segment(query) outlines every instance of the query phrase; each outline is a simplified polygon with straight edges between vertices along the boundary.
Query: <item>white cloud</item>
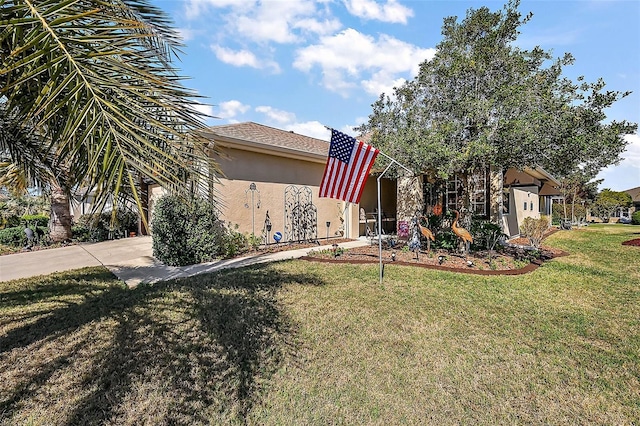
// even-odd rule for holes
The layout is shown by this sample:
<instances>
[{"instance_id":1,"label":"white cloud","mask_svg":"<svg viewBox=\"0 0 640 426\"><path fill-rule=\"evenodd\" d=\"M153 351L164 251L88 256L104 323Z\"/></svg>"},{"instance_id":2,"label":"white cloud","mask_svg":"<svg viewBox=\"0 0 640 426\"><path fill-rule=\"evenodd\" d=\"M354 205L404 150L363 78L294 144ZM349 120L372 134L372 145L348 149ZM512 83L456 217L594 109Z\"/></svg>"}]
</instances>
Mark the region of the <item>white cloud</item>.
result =
<instances>
[{"instance_id":1,"label":"white cloud","mask_svg":"<svg viewBox=\"0 0 640 426\"><path fill-rule=\"evenodd\" d=\"M189 0L185 6L185 14L189 20L200 19L211 9L229 9L223 12L216 10L217 18L226 22L219 34L223 38L228 34L236 38L240 37L259 43L294 43L303 41L302 34L330 34L341 28L342 24L336 19L331 16L331 12L324 1L304 0L271 1L201 0Z\"/></svg>"},{"instance_id":2,"label":"white cloud","mask_svg":"<svg viewBox=\"0 0 640 426\"><path fill-rule=\"evenodd\" d=\"M373 0L345 0L344 2L347 9L352 15L369 20L377 20L385 22L406 24L408 18L413 17L413 11L397 2L397 0L388 0L381 4Z\"/></svg>"},{"instance_id":3,"label":"white cloud","mask_svg":"<svg viewBox=\"0 0 640 426\"><path fill-rule=\"evenodd\" d=\"M221 102L219 106L220 111L219 116L224 119L231 119L235 117L239 114L243 114L247 112L250 108L250 106L244 104L239 101L235 100L231 100L229 101Z\"/></svg>"},{"instance_id":4,"label":"white cloud","mask_svg":"<svg viewBox=\"0 0 640 426\"><path fill-rule=\"evenodd\" d=\"M250 7L257 2L254 0L187 0L185 3L185 14L188 19L194 19L200 16L210 8L241 7Z\"/></svg>"},{"instance_id":5,"label":"white cloud","mask_svg":"<svg viewBox=\"0 0 640 426\"><path fill-rule=\"evenodd\" d=\"M339 20L335 19L326 19L322 21L315 19L309 18L305 18L307 19L302 19L292 24L293 28L299 29L303 32L311 33L320 35L324 35L331 34L343 27Z\"/></svg>"},{"instance_id":6,"label":"white cloud","mask_svg":"<svg viewBox=\"0 0 640 426\"><path fill-rule=\"evenodd\" d=\"M629 163L629 165L640 169L640 136L637 134L633 134L631 135L626 135L625 139L628 143L626 150L623 154L625 161Z\"/></svg>"},{"instance_id":7,"label":"white cloud","mask_svg":"<svg viewBox=\"0 0 640 426\"><path fill-rule=\"evenodd\" d=\"M286 1L273 1L245 2L243 7L235 7L233 11L226 16L226 20L233 34L239 34L255 42L295 43L301 40L300 36L293 29L302 29L307 32L318 32L322 34L328 32L337 25L337 21L330 19L323 21L317 19L321 12L317 10L314 0L288 0Z\"/></svg>"},{"instance_id":8,"label":"white cloud","mask_svg":"<svg viewBox=\"0 0 640 426\"><path fill-rule=\"evenodd\" d=\"M309 122L293 123L286 126L285 130L289 130L299 134L323 140L329 141L331 134L330 130L326 129L324 125L317 121L307 121Z\"/></svg>"},{"instance_id":9,"label":"white cloud","mask_svg":"<svg viewBox=\"0 0 640 426\"><path fill-rule=\"evenodd\" d=\"M626 135L625 139L628 143L626 150L622 155L623 159L619 165L607 167L600 172L596 179L604 179L603 183L599 185L599 189L609 188L615 191L622 191L636 187L640 185L640 137L637 133L632 135Z\"/></svg>"},{"instance_id":10,"label":"white cloud","mask_svg":"<svg viewBox=\"0 0 640 426\"><path fill-rule=\"evenodd\" d=\"M419 68L419 64L426 59L431 59L435 54L435 49L424 49L383 34L376 40L371 36L363 34L353 29L347 29L333 36L322 37L319 44L309 46L298 50L293 66L304 72L308 72L316 65L322 69L324 87L334 91L341 91L353 87L356 81L360 81L364 88L370 93L378 95L380 88L388 88L401 82L399 74L415 76Z\"/></svg>"},{"instance_id":11,"label":"white cloud","mask_svg":"<svg viewBox=\"0 0 640 426\"><path fill-rule=\"evenodd\" d=\"M190 29L188 28L178 28L177 31L180 37L183 41L188 41L194 39L199 32L200 31Z\"/></svg>"},{"instance_id":12,"label":"white cloud","mask_svg":"<svg viewBox=\"0 0 640 426\"><path fill-rule=\"evenodd\" d=\"M260 60L251 52L247 50L242 50L236 51L217 45L211 45L210 47L220 61L227 63L234 66L241 67L246 66L258 69L270 69L276 73L280 72L280 67L276 62L269 60Z\"/></svg>"},{"instance_id":13,"label":"white cloud","mask_svg":"<svg viewBox=\"0 0 640 426\"><path fill-rule=\"evenodd\" d=\"M287 111L279 110L269 106L259 106L254 109L258 112L266 115L269 120L276 122L280 124L284 124L289 123L295 120L296 118L295 114Z\"/></svg>"},{"instance_id":14,"label":"white cloud","mask_svg":"<svg viewBox=\"0 0 640 426\"><path fill-rule=\"evenodd\" d=\"M407 80L403 78L398 78L394 79L392 75L385 71L381 71L373 74L371 79L362 81L362 86L367 93L374 95L378 95L382 93L389 94L393 94L393 89L402 85Z\"/></svg>"}]
</instances>

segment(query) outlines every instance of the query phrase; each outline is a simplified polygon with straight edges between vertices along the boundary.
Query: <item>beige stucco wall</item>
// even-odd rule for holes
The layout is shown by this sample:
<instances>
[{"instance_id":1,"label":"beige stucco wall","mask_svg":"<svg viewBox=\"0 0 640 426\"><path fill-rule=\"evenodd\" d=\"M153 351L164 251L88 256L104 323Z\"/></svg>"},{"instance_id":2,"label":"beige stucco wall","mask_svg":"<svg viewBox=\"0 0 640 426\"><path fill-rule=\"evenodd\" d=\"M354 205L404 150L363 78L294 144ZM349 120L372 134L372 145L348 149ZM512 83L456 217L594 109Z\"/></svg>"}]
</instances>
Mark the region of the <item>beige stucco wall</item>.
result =
<instances>
[{"instance_id":1,"label":"beige stucco wall","mask_svg":"<svg viewBox=\"0 0 640 426\"><path fill-rule=\"evenodd\" d=\"M510 199L509 214L503 214L503 228L508 235L512 236L519 234L519 224L527 217L531 217L537 219L540 217L539 208L538 186L527 186L523 187L510 187ZM525 200L527 204L527 210L524 209ZM533 202L533 210L530 208Z\"/></svg>"},{"instance_id":2,"label":"beige stucco wall","mask_svg":"<svg viewBox=\"0 0 640 426\"><path fill-rule=\"evenodd\" d=\"M269 243L273 243L273 235L277 230L285 236L285 192L288 188L290 194L303 191L305 186L311 190L312 201L317 210L317 237L321 240L330 237L343 236L347 238L357 238L364 233L364 227L360 225L359 212L361 206L368 212L373 212L377 207L377 182L375 177L370 177L365 186L360 205L353 204L330 198L319 198L319 187L325 167L325 159L320 160L285 157L224 147L221 156L214 157L225 176L214 185L217 196L217 206L221 213L221 218L242 233L254 234L262 238L267 211L272 227L268 237ZM383 212L390 218L395 217L396 207L396 187L395 180L381 178L381 202ZM152 221L155 202L165 191L157 185L149 186L150 198L149 203L150 221ZM395 222L388 222L383 226L390 232L395 232ZM256 191L252 192L249 188L253 182L256 186ZM330 222L329 228L325 225Z\"/></svg>"},{"instance_id":3,"label":"beige stucco wall","mask_svg":"<svg viewBox=\"0 0 640 426\"><path fill-rule=\"evenodd\" d=\"M274 232L278 231L285 235L285 191L289 188L289 194L301 193L306 185L311 191L312 203L317 207L317 238L322 239L342 235L349 232L352 237L357 237L357 215L350 210L345 210L346 206L343 201L318 196L320 184L325 166L324 162L308 161L234 149L224 148L224 156L215 158L225 175L216 188L221 195L220 202L221 218L237 227L240 232L262 236L266 216L268 212L272 227L269 237L271 244ZM253 192L249 190L251 183L256 183L256 190L253 194L253 204L251 198ZM330 221L330 227L325 225Z\"/></svg>"}]
</instances>

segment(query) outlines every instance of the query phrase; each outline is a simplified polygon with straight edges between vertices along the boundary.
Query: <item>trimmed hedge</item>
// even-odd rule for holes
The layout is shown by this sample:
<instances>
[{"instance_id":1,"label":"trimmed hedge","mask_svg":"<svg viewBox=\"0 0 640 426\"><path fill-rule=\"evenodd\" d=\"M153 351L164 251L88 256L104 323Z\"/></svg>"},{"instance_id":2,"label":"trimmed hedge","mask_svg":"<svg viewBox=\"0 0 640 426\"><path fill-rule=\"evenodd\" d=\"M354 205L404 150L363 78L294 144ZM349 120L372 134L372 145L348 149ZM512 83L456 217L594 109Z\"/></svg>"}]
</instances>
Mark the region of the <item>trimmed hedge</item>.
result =
<instances>
[{"instance_id":1,"label":"trimmed hedge","mask_svg":"<svg viewBox=\"0 0 640 426\"><path fill-rule=\"evenodd\" d=\"M7 228L0 230L0 244L16 247L23 247L27 245L27 240L26 235L24 231L25 227L23 226L13 227ZM46 235L48 231L48 227L44 227L40 226L36 228L35 226L29 226L33 230L37 240L33 243L39 243L38 239L39 240Z\"/></svg>"},{"instance_id":2,"label":"trimmed hedge","mask_svg":"<svg viewBox=\"0 0 640 426\"><path fill-rule=\"evenodd\" d=\"M20 218L21 224L25 225L43 227L48 227L49 222L50 218L46 215L25 215Z\"/></svg>"},{"instance_id":3,"label":"trimmed hedge","mask_svg":"<svg viewBox=\"0 0 640 426\"><path fill-rule=\"evenodd\" d=\"M632 224L636 225L640 225L640 210L634 212L631 217L632 223Z\"/></svg>"}]
</instances>

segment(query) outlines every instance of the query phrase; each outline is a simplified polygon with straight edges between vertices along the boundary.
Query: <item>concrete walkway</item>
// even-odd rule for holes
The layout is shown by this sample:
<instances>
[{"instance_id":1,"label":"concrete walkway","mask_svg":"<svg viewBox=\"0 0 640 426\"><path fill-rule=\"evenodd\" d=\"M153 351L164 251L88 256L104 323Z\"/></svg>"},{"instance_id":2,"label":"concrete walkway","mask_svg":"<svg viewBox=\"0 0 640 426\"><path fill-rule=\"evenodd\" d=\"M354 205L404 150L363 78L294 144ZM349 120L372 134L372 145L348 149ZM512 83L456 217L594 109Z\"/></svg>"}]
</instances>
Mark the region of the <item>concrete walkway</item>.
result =
<instances>
[{"instance_id":1,"label":"concrete walkway","mask_svg":"<svg viewBox=\"0 0 640 426\"><path fill-rule=\"evenodd\" d=\"M298 258L313 250L332 249L330 245L236 258L180 267L173 267L162 264L152 256L152 241L150 236L145 236L95 243L86 243L66 247L0 256L0 282L43 275L91 266L105 266L121 280L132 286L142 283L149 283L213 272L227 268L237 268L262 263ZM339 244L343 249L371 244L370 242L358 240Z\"/></svg>"}]
</instances>

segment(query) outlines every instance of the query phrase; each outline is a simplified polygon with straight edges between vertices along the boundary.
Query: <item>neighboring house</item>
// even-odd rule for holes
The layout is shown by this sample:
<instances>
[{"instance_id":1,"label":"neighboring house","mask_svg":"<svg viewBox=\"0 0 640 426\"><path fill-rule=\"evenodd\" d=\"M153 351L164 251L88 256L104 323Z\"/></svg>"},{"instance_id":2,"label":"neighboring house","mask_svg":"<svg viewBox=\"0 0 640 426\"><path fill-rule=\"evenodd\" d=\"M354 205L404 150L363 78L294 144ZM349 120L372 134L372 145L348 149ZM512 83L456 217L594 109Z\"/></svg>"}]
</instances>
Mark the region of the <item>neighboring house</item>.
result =
<instances>
[{"instance_id":1,"label":"neighboring house","mask_svg":"<svg viewBox=\"0 0 640 426\"><path fill-rule=\"evenodd\" d=\"M636 211L640 211L640 187L637 187L626 190L619 192L624 192L630 195L632 199L632 205L629 207L619 207L608 220L609 223L616 223L622 220L630 220L632 214ZM600 223L602 222L602 218L596 216L592 216L590 212L588 214L587 220L591 222Z\"/></svg>"},{"instance_id":2,"label":"neighboring house","mask_svg":"<svg viewBox=\"0 0 640 426\"><path fill-rule=\"evenodd\" d=\"M628 217L630 217L634 212L639 211L640 211L640 187L636 187L623 191L630 195L632 199L632 205L628 210Z\"/></svg>"},{"instance_id":3,"label":"neighboring house","mask_svg":"<svg viewBox=\"0 0 640 426\"><path fill-rule=\"evenodd\" d=\"M208 135L220 153L215 158L224 175L215 186L216 199L221 211L221 218L241 232L255 235L272 244L275 231L282 233L282 242L340 236L355 238L376 231L378 197L376 176L382 171L373 169L358 205L328 198L319 198L318 193L328 154L330 142L251 122L209 127ZM470 178L473 214L501 224L506 234L513 236L519 234L519 225L525 217L538 217L551 214L551 198L558 195L556 180L541 168L526 168L522 171L511 169L504 173L487 170ZM437 188L424 176L411 178L381 179L381 207L383 219L383 230L387 233L395 233L400 223L409 223L416 211L430 210L438 203L443 210L459 206L462 183L456 176ZM152 183L148 188L148 208L152 213L154 203L164 190Z\"/></svg>"}]
</instances>

